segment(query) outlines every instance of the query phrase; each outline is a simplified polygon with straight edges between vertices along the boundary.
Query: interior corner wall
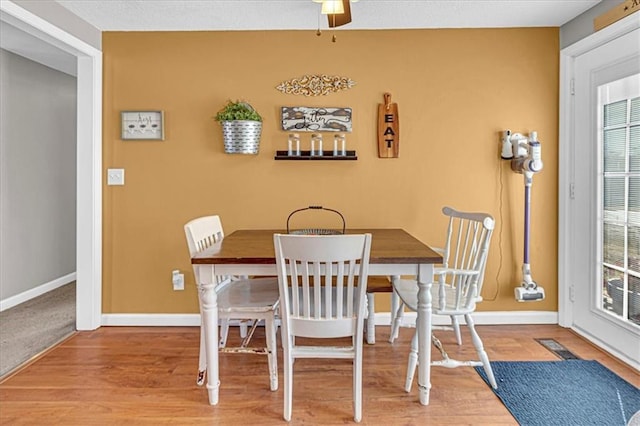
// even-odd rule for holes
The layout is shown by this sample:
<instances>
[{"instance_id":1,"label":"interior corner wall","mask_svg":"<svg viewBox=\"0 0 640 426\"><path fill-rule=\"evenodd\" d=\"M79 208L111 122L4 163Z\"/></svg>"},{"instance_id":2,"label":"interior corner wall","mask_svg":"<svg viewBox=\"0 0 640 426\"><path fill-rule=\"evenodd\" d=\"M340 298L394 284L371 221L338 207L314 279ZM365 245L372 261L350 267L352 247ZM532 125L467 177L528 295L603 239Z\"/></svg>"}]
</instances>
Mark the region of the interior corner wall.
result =
<instances>
[{"instance_id":1,"label":"interior corner wall","mask_svg":"<svg viewBox=\"0 0 640 426\"><path fill-rule=\"evenodd\" d=\"M4 50L0 49L0 148L0 300L5 300L75 272L76 214L76 79L70 76Z\"/></svg>"},{"instance_id":2,"label":"interior corner wall","mask_svg":"<svg viewBox=\"0 0 640 426\"><path fill-rule=\"evenodd\" d=\"M560 27L560 50L594 33L594 20L595 18L612 9L627 0L602 0L602 1L565 24Z\"/></svg>"},{"instance_id":3,"label":"interior corner wall","mask_svg":"<svg viewBox=\"0 0 640 426\"><path fill-rule=\"evenodd\" d=\"M100 50L101 46L102 35L100 30L82 19L63 6L52 0L12 0L15 4L47 21L77 38Z\"/></svg>"},{"instance_id":4,"label":"interior corner wall","mask_svg":"<svg viewBox=\"0 0 640 426\"><path fill-rule=\"evenodd\" d=\"M427 30L325 31L319 38L314 31L153 32L104 32L102 40L104 67L103 126L103 168L125 168L125 186L103 186L103 313L198 313L197 294L183 229L185 222L202 215L220 214L227 234L237 229L284 229L289 212L313 204L333 208L344 214L348 228L403 228L428 245L441 246L446 226L441 210L443 206L490 213L498 220L489 255L481 311L557 310L557 232L559 28L512 28L508 29L449 29ZM353 131L347 134L347 148L357 150L358 161L274 161L275 150L286 149L287 133L280 128L282 106L351 107L353 112ZM508 162L500 159L500 133L505 129L523 133L537 130L543 149L544 170L535 176L533 185L531 259L534 278L546 289L547 299L534 305L515 302L514 287L520 285L523 244L524 177L511 171ZM259 155L224 154L220 125L212 118L228 99L247 99L264 117ZM398 104L400 121L400 158L378 159L376 131L378 107L387 91ZM165 141L122 141L120 112L134 110L164 110ZM357 82L353 88L324 96L310 97L281 93L275 87L284 81L312 73L347 77ZM170 273L176 268L186 273L186 290L173 292ZM310 133L301 132L302 149L309 149ZM325 133L325 143L332 144L332 133Z\"/></svg>"}]
</instances>

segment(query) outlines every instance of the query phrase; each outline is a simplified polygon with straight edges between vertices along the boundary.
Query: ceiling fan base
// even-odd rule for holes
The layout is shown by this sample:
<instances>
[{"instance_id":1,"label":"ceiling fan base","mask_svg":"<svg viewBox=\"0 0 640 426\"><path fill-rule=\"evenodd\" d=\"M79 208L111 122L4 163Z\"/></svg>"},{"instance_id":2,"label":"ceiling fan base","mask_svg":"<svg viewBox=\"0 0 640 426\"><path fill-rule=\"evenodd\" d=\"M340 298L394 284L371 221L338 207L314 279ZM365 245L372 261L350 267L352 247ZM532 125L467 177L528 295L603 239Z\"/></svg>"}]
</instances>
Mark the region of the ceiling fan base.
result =
<instances>
[{"instance_id":1,"label":"ceiling fan base","mask_svg":"<svg viewBox=\"0 0 640 426\"><path fill-rule=\"evenodd\" d=\"M342 0L343 5L344 9L344 13L340 14L327 14L328 20L328 24L330 28L338 27L349 23L352 21L351 17L350 0Z\"/></svg>"}]
</instances>

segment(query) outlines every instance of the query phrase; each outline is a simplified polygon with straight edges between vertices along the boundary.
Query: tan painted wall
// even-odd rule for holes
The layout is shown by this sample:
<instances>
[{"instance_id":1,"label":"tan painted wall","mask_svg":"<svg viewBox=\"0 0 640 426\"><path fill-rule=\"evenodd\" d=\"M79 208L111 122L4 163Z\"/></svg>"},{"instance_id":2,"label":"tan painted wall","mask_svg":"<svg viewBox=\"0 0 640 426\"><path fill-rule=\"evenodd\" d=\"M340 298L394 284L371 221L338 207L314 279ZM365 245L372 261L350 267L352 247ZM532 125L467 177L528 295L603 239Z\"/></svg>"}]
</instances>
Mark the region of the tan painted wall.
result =
<instances>
[{"instance_id":1,"label":"tan painted wall","mask_svg":"<svg viewBox=\"0 0 640 426\"><path fill-rule=\"evenodd\" d=\"M403 30L399 31L337 31L338 41L332 44L329 31L317 38L314 31L226 32L104 33L104 167L123 167L126 171L126 186L104 186L104 222L103 309L105 313L197 313L197 298L183 230L184 223L197 216L219 213L227 233L240 228L282 228L290 211L315 203L337 209L345 215L349 227L402 227L429 245L441 245L445 226L440 207L491 212L498 221L489 259L481 310L557 310L557 178L559 49L557 28L522 29ZM286 133L279 129L281 106L345 106L353 108L353 132L347 135L348 148L358 150L357 162L309 162L273 161L275 149L286 149ZM535 177L533 190L531 258L535 279L546 288L547 300L533 304L520 304L514 301L513 288L519 281L523 239L523 179L499 159L499 132L505 128L521 132L537 130L543 146L544 171ZM229 98L249 100L264 117L262 145L258 156L227 155L223 151L220 125L211 118ZM274 88L279 82L306 74L345 75L358 83L353 89L322 97L309 98L282 94ZM401 128L400 159L378 159L376 144L377 106L386 90L399 105ZM166 141L120 141L120 110L164 110ZM170 282L173 268L187 272L187 291L174 293ZM309 134L302 134L303 147L308 149Z\"/></svg>"}]
</instances>

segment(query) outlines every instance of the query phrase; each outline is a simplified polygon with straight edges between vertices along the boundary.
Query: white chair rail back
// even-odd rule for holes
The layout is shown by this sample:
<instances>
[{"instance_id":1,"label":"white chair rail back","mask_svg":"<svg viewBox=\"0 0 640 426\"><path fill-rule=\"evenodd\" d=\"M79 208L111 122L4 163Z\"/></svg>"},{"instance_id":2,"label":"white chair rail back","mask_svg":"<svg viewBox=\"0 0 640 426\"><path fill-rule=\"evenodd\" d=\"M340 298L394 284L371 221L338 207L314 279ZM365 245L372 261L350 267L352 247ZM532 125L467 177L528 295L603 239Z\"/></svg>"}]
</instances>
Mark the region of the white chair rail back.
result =
<instances>
[{"instance_id":1,"label":"white chair rail back","mask_svg":"<svg viewBox=\"0 0 640 426\"><path fill-rule=\"evenodd\" d=\"M193 219L184 226L188 246L191 257L200 252L223 240L224 233L221 221L218 215L211 215ZM232 278L228 276L216 276L217 285L227 284ZM194 274L198 273L194 267Z\"/></svg>"},{"instance_id":2,"label":"white chair rail back","mask_svg":"<svg viewBox=\"0 0 640 426\"><path fill-rule=\"evenodd\" d=\"M308 337L340 337L353 335L357 315L363 313L367 279L370 245L370 235L344 235L326 236L292 235L276 234L274 239L281 299L284 295L283 308L288 310L285 320L293 335ZM318 330L318 320L326 321L324 326Z\"/></svg>"},{"instance_id":3,"label":"white chair rail back","mask_svg":"<svg viewBox=\"0 0 640 426\"><path fill-rule=\"evenodd\" d=\"M443 256L443 267L436 270L438 283L446 283L456 288L454 305L468 309L472 309L476 302L481 300L480 297L491 236L496 222L490 215L483 213L470 213L457 211L449 207L445 207L442 212L449 217L449 222ZM446 304L441 296L439 302L441 309Z\"/></svg>"}]
</instances>

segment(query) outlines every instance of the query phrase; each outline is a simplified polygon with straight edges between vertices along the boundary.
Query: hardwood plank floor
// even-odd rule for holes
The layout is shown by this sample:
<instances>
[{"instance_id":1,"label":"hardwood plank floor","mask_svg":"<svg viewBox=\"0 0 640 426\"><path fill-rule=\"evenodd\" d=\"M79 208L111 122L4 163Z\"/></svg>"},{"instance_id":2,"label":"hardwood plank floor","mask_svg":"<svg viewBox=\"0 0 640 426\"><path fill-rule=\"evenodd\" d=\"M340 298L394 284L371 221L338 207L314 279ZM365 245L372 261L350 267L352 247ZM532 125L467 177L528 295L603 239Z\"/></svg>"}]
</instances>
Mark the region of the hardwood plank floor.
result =
<instances>
[{"instance_id":1,"label":"hardwood plank floor","mask_svg":"<svg viewBox=\"0 0 640 426\"><path fill-rule=\"evenodd\" d=\"M199 330L193 327L103 327L93 332L79 332L0 384L0 425L76 425L165 424L276 425L285 423L282 417L282 390L270 392L266 357L247 354L221 354L221 380L220 401L217 406L209 406L206 389L195 385L197 365ZM412 330L402 328L400 338L392 345L386 342L389 327L377 327L377 344L364 346L364 378L363 425L471 424L476 425L511 425L517 422L472 368L433 368L430 406L420 406L415 382L411 394L403 391L406 363ZM320 424L325 425L352 423L351 363L344 360L298 360L295 364L293 414L292 425ZM570 331L557 326L536 325L532 326L478 326L479 331L491 360L559 360L556 356L537 342L534 338L553 338L582 359L595 359L636 386L640 387L640 373L617 361ZM438 332L439 336L452 355L463 358L475 355L468 345L456 348L452 333ZM463 340L470 342L466 329Z\"/></svg>"}]
</instances>

